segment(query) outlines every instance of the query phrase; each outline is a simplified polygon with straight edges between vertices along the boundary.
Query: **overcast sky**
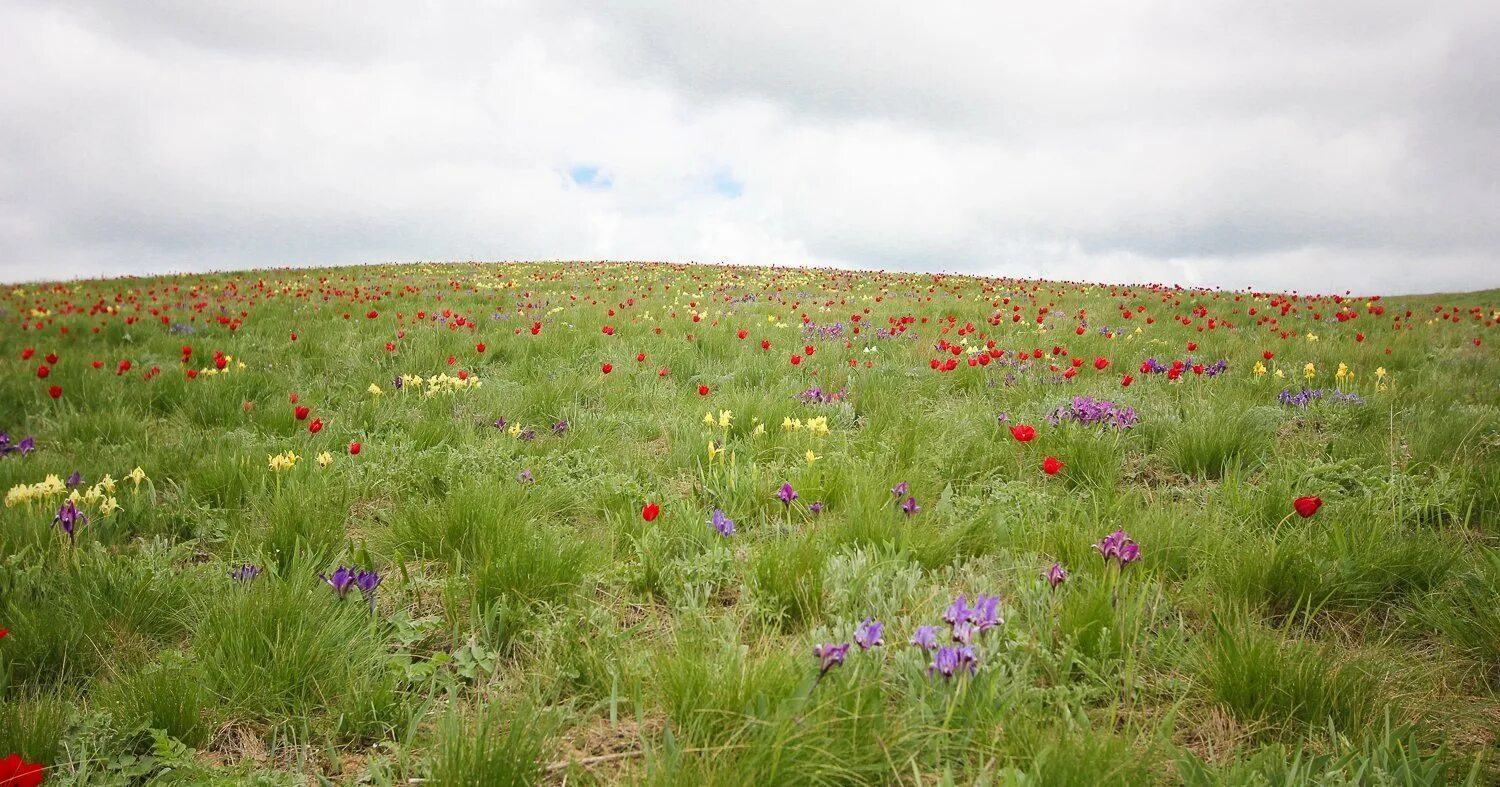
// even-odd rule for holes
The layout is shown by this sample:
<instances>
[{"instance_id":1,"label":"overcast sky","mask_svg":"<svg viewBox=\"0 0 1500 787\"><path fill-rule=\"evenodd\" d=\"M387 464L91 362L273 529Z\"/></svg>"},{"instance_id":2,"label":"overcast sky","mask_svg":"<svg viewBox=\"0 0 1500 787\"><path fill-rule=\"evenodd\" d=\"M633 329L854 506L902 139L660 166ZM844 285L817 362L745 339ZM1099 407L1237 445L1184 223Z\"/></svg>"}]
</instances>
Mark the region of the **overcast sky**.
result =
<instances>
[{"instance_id":1,"label":"overcast sky","mask_svg":"<svg viewBox=\"0 0 1500 787\"><path fill-rule=\"evenodd\" d=\"M1362 293L1466 290L1500 283L1500 2L1209 0L1031 3L1004 10L979 2L660 2L356 3L57 0L0 1L0 281L249 267L450 259L655 259L842 266Z\"/></svg>"}]
</instances>

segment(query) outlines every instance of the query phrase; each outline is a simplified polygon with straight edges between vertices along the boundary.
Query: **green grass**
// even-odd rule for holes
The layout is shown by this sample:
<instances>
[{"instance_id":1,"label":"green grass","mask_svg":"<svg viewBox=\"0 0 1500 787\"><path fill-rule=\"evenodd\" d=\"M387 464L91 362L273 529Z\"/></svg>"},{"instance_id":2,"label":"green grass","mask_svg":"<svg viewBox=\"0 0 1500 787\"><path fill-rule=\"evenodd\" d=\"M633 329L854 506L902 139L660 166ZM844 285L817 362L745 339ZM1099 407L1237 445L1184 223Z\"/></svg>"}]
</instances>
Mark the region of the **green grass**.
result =
<instances>
[{"instance_id":1,"label":"green grass","mask_svg":"<svg viewBox=\"0 0 1500 787\"><path fill-rule=\"evenodd\" d=\"M226 783L501 784L1484 784L1499 781L1500 596L1500 292L1373 300L902 274L663 265L464 264L269 271L9 287L0 297L0 432L36 438L36 451L0 455L0 627L0 750L48 764L48 784ZM972 636L976 665L945 679L911 639L921 625L952 645L942 613L959 596L999 595L1000 624ZM1131 428L1048 421L1077 395L1108 400L1139 415ZM821 672L814 646L850 642L866 618L884 623L884 642ZM378 588L339 596L320 576L342 566L380 573ZM74 470L86 522L71 541L53 523ZM1140 545L1139 560L1122 567L1094 547L1118 528ZM1140 370L1148 359L1187 362L1180 380ZM1295 515L1291 500L1310 494L1325 502L1311 519ZM1326 391L1302 408L1277 400L1306 386ZM708 525L716 507L736 523L727 538ZM1068 577L1054 589L1041 576L1056 561ZM262 573L242 583L229 572L248 563ZM276 471L269 460L290 450L301 459ZM1037 429L1028 444L1011 436L1017 424ZM789 506L774 496L784 482L798 493ZM921 509L903 513L898 483ZM1222 374L1192 373L1223 358ZM835 400L803 401L813 387Z\"/></svg>"}]
</instances>

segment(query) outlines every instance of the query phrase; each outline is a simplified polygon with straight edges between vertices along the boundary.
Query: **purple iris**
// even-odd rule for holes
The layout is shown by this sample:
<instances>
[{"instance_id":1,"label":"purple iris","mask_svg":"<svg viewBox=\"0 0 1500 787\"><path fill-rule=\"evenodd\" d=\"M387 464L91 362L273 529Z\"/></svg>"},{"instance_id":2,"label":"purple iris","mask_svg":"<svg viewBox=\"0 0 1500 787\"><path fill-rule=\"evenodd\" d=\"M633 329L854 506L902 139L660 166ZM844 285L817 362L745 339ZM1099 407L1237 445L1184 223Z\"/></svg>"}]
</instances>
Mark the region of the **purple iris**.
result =
<instances>
[{"instance_id":1,"label":"purple iris","mask_svg":"<svg viewBox=\"0 0 1500 787\"><path fill-rule=\"evenodd\" d=\"M735 523L720 509L715 508L712 513L709 524L721 535L727 537L733 535L736 531Z\"/></svg>"},{"instance_id":2,"label":"purple iris","mask_svg":"<svg viewBox=\"0 0 1500 787\"><path fill-rule=\"evenodd\" d=\"M929 652L938 647L938 626L921 626L916 629L910 641L911 645L922 649Z\"/></svg>"},{"instance_id":3,"label":"purple iris","mask_svg":"<svg viewBox=\"0 0 1500 787\"><path fill-rule=\"evenodd\" d=\"M393 381L393 388L397 390L401 390L404 384L403 380L401 376L396 376Z\"/></svg>"},{"instance_id":4,"label":"purple iris","mask_svg":"<svg viewBox=\"0 0 1500 787\"><path fill-rule=\"evenodd\" d=\"M814 501L808 505L808 511L814 516L820 515L824 508L824 503L821 501Z\"/></svg>"},{"instance_id":5,"label":"purple iris","mask_svg":"<svg viewBox=\"0 0 1500 787\"><path fill-rule=\"evenodd\" d=\"M1054 562L1054 564L1042 573L1042 576L1053 589L1064 583L1068 577L1067 573L1062 567L1059 562Z\"/></svg>"},{"instance_id":6,"label":"purple iris","mask_svg":"<svg viewBox=\"0 0 1500 787\"><path fill-rule=\"evenodd\" d=\"M935 652L933 663L928 670L929 677L934 673L940 674L946 679L951 678L966 666L971 675L975 671L977 660L973 648L968 646L956 647L948 647L944 646Z\"/></svg>"},{"instance_id":7,"label":"purple iris","mask_svg":"<svg viewBox=\"0 0 1500 787\"><path fill-rule=\"evenodd\" d=\"M228 572L230 578L235 581L242 583L248 583L256 578L263 571L260 568L249 564L243 564Z\"/></svg>"},{"instance_id":8,"label":"purple iris","mask_svg":"<svg viewBox=\"0 0 1500 787\"><path fill-rule=\"evenodd\" d=\"M892 495L897 498L903 497L908 495L909 487L908 482L902 481L895 485L891 490Z\"/></svg>"},{"instance_id":9,"label":"purple iris","mask_svg":"<svg viewBox=\"0 0 1500 787\"><path fill-rule=\"evenodd\" d=\"M998 611L998 605L1000 600L998 595L990 596L979 595L976 599L975 605L970 611L969 621L976 625L978 631L982 632L1000 625L1004 622Z\"/></svg>"},{"instance_id":10,"label":"purple iris","mask_svg":"<svg viewBox=\"0 0 1500 787\"><path fill-rule=\"evenodd\" d=\"M1138 544L1129 538L1123 529L1118 529L1109 535L1101 539L1095 547L1107 563L1111 559L1116 560L1122 567L1138 560L1140 553Z\"/></svg>"},{"instance_id":11,"label":"purple iris","mask_svg":"<svg viewBox=\"0 0 1500 787\"><path fill-rule=\"evenodd\" d=\"M782 502L785 506L789 506L791 502L798 498L798 494L789 483L783 482L775 497Z\"/></svg>"},{"instance_id":12,"label":"purple iris","mask_svg":"<svg viewBox=\"0 0 1500 787\"><path fill-rule=\"evenodd\" d=\"M70 543L74 541L76 529L88 524L88 516L77 508L76 504L71 500L67 500L60 507L55 517L54 521L70 539Z\"/></svg>"},{"instance_id":13,"label":"purple iris","mask_svg":"<svg viewBox=\"0 0 1500 787\"><path fill-rule=\"evenodd\" d=\"M320 578L329 584L340 599L344 598L355 581L356 577L355 570L341 565L330 575L319 574Z\"/></svg>"},{"instance_id":14,"label":"purple iris","mask_svg":"<svg viewBox=\"0 0 1500 787\"><path fill-rule=\"evenodd\" d=\"M553 435L563 435L569 428L569 422L565 419L557 422L552 428Z\"/></svg>"},{"instance_id":15,"label":"purple iris","mask_svg":"<svg viewBox=\"0 0 1500 787\"><path fill-rule=\"evenodd\" d=\"M533 475L529 468L527 469L523 469L518 473L517 480L523 484L531 484L534 480Z\"/></svg>"},{"instance_id":16,"label":"purple iris","mask_svg":"<svg viewBox=\"0 0 1500 787\"><path fill-rule=\"evenodd\" d=\"M34 437L28 436L17 443L16 450L24 457L34 450Z\"/></svg>"},{"instance_id":17,"label":"purple iris","mask_svg":"<svg viewBox=\"0 0 1500 787\"><path fill-rule=\"evenodd\" d=\"M496 429L503 430L508 426L507 420L503 417L498 417L493 423L493 425Z\"/></svg>"},{"instance_id":18,"label":"purple iris","mask_svg":"<svg viewBox=\"0 0 1500 787\"><path fill-rule=\"evenodd\" d=\"M908 497L899 507L905 514L909 518L919 512L922 508L916 502L914 497Z\"/></svg>"},{"instance_id":19,"label":"purple iris","mask_svg":"<svg viewBox=\"0 0 1500 787\"><path fill-rule=\"evenodd\" d=\"M355 583L368 603L372 614L375 608L375 595L376 589L381 583L381 576L375 571L359 570L355 576Z\"/></svg>"},{"instance_id":20,"label":"purple iris","mask_svg":"<svg viewBox=\"0 0 1500 787\"><path fill-rule=\"evenodd\" d=\"M83 484L83 477L79 471L76 470L66 479L65 484L66 488L74 488Z\"/></svg>"},{"instance_id":21,"label":"purple iris","mask_svg":"<svg viewBox=\"0 0 1500 787\"><path fill-rule=\"evenodd\" d=\"M973 637L977 630L973 622L964 618L951 626L951 637L953 642L960 643L966 645L972 641Z\"/></svg>"},{"instance_id":22,"label":"purple iris","mask_svg":"<svg viewBox=\"0 0 1500 787\"><path fill-rule=\"evenodd\" d=\"M876 646L884 645L883 634L883 622L866 618L855 631L854 640L861 650L866 650Z\"/></svg>"},{"instance_id":23,"label":"purple iris","mask_svg":"<svg viewBox=\"0 0 1500 787\"><path fill-rule=\"evenodd\" d=\"M971 611L967 604L967 600L965 595L961 595L944 611L943 620L951 626L959 623L959 622L968 620Z\"/></svg>"},{"instance_id":24,"label":"purple iris","mask_svg":"<svg viewBox=\"0 0 1500 787\"><path fill-rule=\"evenodd\" d=\"M820 658L820 678L834 667L841 666L844 662L850 647L850 643L825 643L815 647L813 652L814 656Z\"/></svg>"},{"instance_id":25,"label":"purple iris","mask_svg":"<svg viewBox=\"0 0 1500 787\"><path fill-rule=\"evenodd\" d=\"M1048 422L1055 426L1065 421L1088 425L1108 426L1120 429L1126 429L1136 424L1139 418L1133 408L1120 406L1112 401L1085 396L1074 396L1071 401L1056 408L1047 418Z\"/></svg>"}]
</instances>

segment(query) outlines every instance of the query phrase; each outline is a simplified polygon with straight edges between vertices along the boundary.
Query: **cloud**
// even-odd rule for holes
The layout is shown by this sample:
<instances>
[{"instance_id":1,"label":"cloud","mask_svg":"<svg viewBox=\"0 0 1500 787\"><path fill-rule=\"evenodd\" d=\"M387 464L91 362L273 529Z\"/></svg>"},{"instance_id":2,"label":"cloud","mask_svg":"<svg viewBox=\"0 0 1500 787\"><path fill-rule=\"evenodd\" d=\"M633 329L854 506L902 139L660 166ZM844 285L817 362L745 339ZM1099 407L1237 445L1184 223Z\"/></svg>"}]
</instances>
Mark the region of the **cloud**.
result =
<instances>
[{"instance_id":1,"label":"cloud","mask_svg":"<svg viewBox=\"0 0 1500 787\"><path fill-rule=\"evenodd\" d=\"M845 266L1330 291L1440 291L1500 285L1500 155L1492 141L1500 130L1500 10L1488 3L1066 3L982 11L967 3L765 3L749 6L683 3L362 4L356 12L281 2L237 5L34 0L0 6L0 26L15 33L0 62L0 280L286 265L446 259L658 259Z\"/></svg>"}]
</instances>

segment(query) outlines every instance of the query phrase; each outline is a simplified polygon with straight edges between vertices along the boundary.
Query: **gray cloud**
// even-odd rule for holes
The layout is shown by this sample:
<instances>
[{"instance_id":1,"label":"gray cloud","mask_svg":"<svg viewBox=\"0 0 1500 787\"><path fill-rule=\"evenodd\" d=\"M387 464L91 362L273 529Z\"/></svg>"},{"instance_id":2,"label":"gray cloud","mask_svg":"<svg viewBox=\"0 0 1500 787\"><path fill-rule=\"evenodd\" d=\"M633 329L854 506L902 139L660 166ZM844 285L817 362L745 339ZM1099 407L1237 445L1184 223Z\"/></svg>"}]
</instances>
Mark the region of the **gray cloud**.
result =
<instances>
[{"instance_id":1,"label":"gray cloud","mask_svg":"<svg viewBox=\"0 0 1500 787\"><path fill-rule=\"evenodd\" d=\"M0 58L0 280L213 268L399 260L617 258L819 264L1341 291L1436 291L1500 285L1500 156L1492 142L1500 131L1500 10L1489 3L1071 3L979 12L966 3L809 4L775 1L749 6L683 3L362 4L356 13L282 2L226 6L182 1L135 4L66 0L0 5L0 25L13 39ZM609 189L580 186L567 174L582 165L608 173Z\"/></svg>"}]
</instances>

